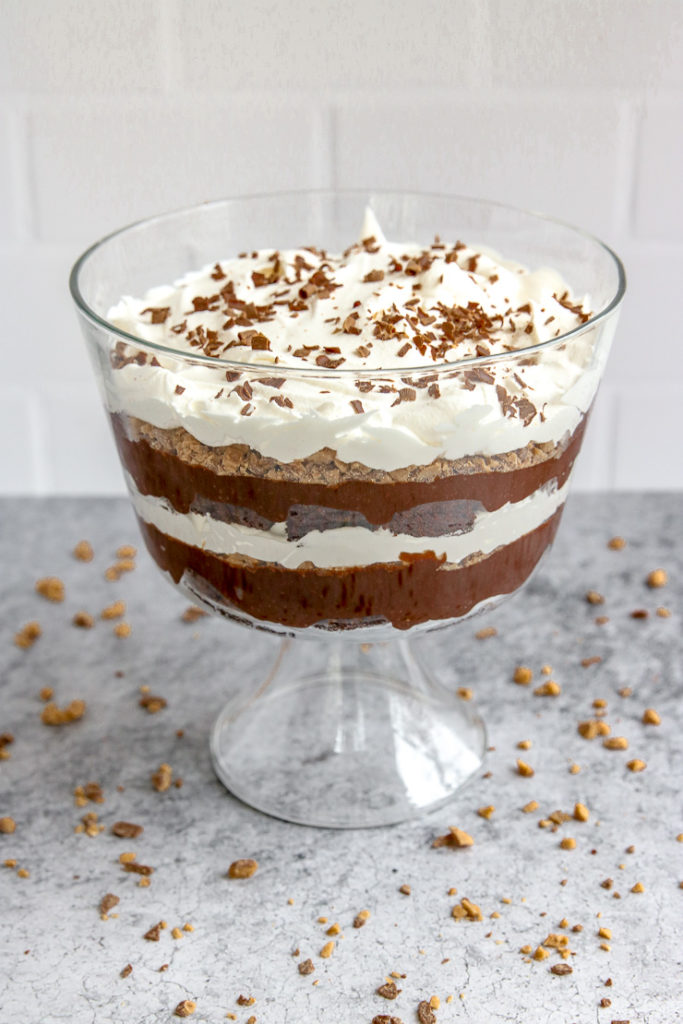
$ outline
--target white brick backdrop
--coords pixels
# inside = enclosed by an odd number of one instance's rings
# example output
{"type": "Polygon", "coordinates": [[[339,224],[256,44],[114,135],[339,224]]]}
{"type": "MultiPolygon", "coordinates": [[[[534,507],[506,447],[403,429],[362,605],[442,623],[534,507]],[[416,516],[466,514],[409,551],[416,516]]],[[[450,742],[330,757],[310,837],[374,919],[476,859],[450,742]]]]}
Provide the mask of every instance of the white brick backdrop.
{"type": "Polygon", "coordinates": [[[0,325],[4,374],[0,379],[0,493],[116,493],[124,487],[67,292],[67,270],[82,248],[102,234],[139,217],[210,198],[290,187],[381,186],[473,194],[543,210],[601,235],[620,253],[627,267],[630,290],[577,475],[580,488],[683,488],[683,45],[683,0],[245,0],[0,0],[0,325]]]}

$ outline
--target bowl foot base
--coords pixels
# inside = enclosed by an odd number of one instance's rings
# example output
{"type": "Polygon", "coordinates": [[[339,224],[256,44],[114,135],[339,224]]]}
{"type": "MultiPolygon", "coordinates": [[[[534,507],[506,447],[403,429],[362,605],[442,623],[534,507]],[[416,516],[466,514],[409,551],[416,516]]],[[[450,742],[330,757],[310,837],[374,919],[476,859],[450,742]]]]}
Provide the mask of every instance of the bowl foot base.
{"type": "Polygon", "coordinates": [[[318,827],[353,828],[392,824],[415,817],[448,801],[482,763],[486,744],[485,729],[476,711],[434,680],[416,656],[407,639],[369,645],[342,638],[329,641],[283,641],[273,669],[256,694],[238,694],[223,708],[210,739],[213,764],[220,781],[238,798],[257,809],[284,820],[318,827]]]}

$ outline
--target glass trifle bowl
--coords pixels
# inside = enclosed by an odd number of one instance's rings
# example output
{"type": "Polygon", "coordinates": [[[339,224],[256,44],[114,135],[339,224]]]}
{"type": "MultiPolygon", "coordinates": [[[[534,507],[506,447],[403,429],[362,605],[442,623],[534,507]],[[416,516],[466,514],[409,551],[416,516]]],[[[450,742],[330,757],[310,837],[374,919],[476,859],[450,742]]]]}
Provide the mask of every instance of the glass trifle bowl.
{"type": "Polygon", "coordinates": [[[254,196],[210,203],[134,224],[96,243],[73,266],[71,287],[145,544],[165,577],[203,607],[240,624],[282,636],[272,666],[257,659],[220,714],[211,737],[212,764],[227,788],[250,805],[291,822],[353,828],[400,821],[445,803],[481,764],[487,739],[478,713],[438,680],[413,641],[417,634],[463,621],[498,604],[527,581],[554,539],[589,413],[604,369],[626,283],[619,259],[598,240],[557,221],[494,203],[450,196],[336,191],[254,196]]]}

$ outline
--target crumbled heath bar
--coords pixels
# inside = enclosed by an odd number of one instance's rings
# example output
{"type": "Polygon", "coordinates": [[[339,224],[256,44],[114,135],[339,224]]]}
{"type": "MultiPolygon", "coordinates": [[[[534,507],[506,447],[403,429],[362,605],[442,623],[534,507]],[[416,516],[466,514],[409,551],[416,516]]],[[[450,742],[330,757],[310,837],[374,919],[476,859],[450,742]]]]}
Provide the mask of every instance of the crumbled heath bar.
{"type": "Polygon", "coordinates": [[[474,845],[474,840],[468,833],[461,829],[454,826],[449,826],[449,832],[445,835],[436,837],[432,842],[432,846],[436,848],[447,846],[458,848],[464,848],[474,845]]]}
{"type": "Polygon", "coordinates": [[[437,1019],[428,1001],[423,1000],[418,1004],[417,1013],[419,1024],[436,1024],[437,1019]]]}
{"type": "Polygon", "coordinates": [[[140,707],[143,707],[148,713],[153,714],[157,713],[168,706],[166,699],[160,696],[144,695],[138,701],[140,707]]]}
{"type": "Polygon", "coordinates": [[[190,605],[183,613],[181,617],[182,621],[186,623],[194,623],[200,618],[207,616],[208,613],[200,607],[194,605],[190,605]]]}
{"type": "Polygon", "coordinates": [[[357,929],[362,927],[366,924],[369,919],[371,915],[370,911],[366,909],[363,909],[356,915],[353,921],[353,927],[357,929]]]}
{"type": "Polygon", "coordinates": [[[563,975],[567,975],[572,973],[573,969],[570,964],[562,962],[562,963],[555,964],[550,967],[550,970],[553,974],[562,976],[563,975]]]}
{"type": "Polygon", "coordinates": [[[142,825],[132,823],[123,821],[118,821],[111,826],[111,833],[121,838],[136,838],[141,835],[144,829],[142,825]]]}
{"type": "Polygon", "coordinates": [[[126,605],[123,601],[119,600],[105,607],[100,614],[100,617],[104,620],[110,620],[122,617],[125,613],[126,609],[126,605]]]}
{"type": "Polygon", "coordinates": [[[151,779],[153,787],[159,792],[167,791],[170,788],[172,779],[172,770],[170,765],[166,763],[161,763],[157,771],[152,774],[151,779]]]}
{"type": "Polygon", "coordinates": [[[87,540],[80,540],[73,549],[73,557],[80,561],[87,562],[91,562],[95,554],[91,545],[87,540]]]}
{"type": "Polygon", "coordinates": [[[596,605],[603,604],[605,600],[603,595],[595,590],[588,590],[586,593],[585,598],[588,603],[592,605],[596,605]]]}
{"type": "Polygon", "coordinates": [[[479,630],[474,634],[477,639],[485,639],[490,638],[496,636],[498,631],[495,627],[486,627],[479,630]]]}
{"type": "Polygon", "coordinates": [[[65,595],[65,589],[63,581],[57,577],[45,577],[37,581],[35,585],[36,592],[47,599],[53,602],[63,602],[65,595]]]}
{"type": "Polygon", "coordinates": [[[40,624],[36,621],[30,621],[21,628],[14,636],[14,644],[23,649],[30,648],[42,634],[42,630],[40,624]]]}
{"type": "Polygon", "coordinates": [[[623,750],[628,749],[628,740],[624,737],[619,736],[617,737],[608,737],[603,740],[603,747],[610,750],[623,750]]]}
{"type": "Polygon", "coordinates": [[[117,559],[122,560],[135,558],[137,554],[137,550],[135,546],[129,545],[123,545],[118,548],[115,553],[117,559]]]}
{"type": "Polygon", "coordinates": [[[407,884],[402,884],[399,888],[399,892],[405,895],[411,895],[411,886],[407,884]]]}
{"type": "Polygon", "coordinates": [[[556,681],[548,680],[548,681],[537,687],[533,691],[534,695],[543,697],[548,696],[556,697],[560,695],[561,691],[561,687],[556,681]]]}
{"type": "Polygon", "coordinates": [[[162,928],[162,922],[158,922],[158,923],[151,927],[143,936],[144,939],[148,941],[152,941],[156,942],[160,941],[160,935],[162,928]]]}
{"type": "Polygon", "coordinates": [[[258,871],[258,862],[250,858],[243,858],[232,862],[228,869],[227,876],[232,879],[243,879],[252,877],[258,871]]]}
{"type": "Polygon", "coordinates": [[[181,1018],[186,1018],[192,1015],[196,1010],[196,1001],[185,999],[177,1004],[174,1011],[174,1015],[181,1018]]]}
{"type": "Polygon", "coordinates": [[[298,964],[298,970],[300,974],[305,976],[310,974],[314,972],[315,968],[312,960],[309,958],[298,964]]]}
{"type": "Polygon", "coordinates": [[[94,619],[91,615],[84,611],[78,611],[73,617],[72,622],[75,627],[90,629],[94,626],[94,619]]]}
{"type": "Polygon", "coordinates": [[[111,893],[107,893],[102,898],[99,905],[100,914],[104,916],[115,906],[119,904],[121,898],[111,893]]]}
{"type": "Polygon", "coordinates": [[[81,719],[85,713],[86,707],[85,701],[77,699],[70,702],[64,709],[60,709],[55,703],[51,702],[46,704],[41,714],[41,721],[45,724],[51,726],[59,726],[72,723],[81,719]]]}
{"type": "Polygon", "coordinates": [[[402,990],[397,988],[396,983],[392,980],[381,985],[376,990],[377,994],[386,999],[390,1000],[394,1000],[402,990]]]}
{"type": "Polygon", "coordinates": [[[132,973],[133,969],[132,965],[129,963],[123,967],[120,973],[120,978],[126,978],[132,973]]]}
{"type": "Polygon", "coordinates": [[[457,920],[483,921],[483,916],[480,907],[464,896],[452,909],[451,916],[457,920]]]}

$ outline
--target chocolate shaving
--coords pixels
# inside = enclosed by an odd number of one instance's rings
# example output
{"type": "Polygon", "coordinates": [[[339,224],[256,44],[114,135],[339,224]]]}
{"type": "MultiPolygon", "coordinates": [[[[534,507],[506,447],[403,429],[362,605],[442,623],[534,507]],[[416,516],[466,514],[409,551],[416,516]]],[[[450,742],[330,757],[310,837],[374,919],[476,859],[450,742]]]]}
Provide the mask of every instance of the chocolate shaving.
{"type": "Polygon", "coordinates": [[[343,357],[335,360],[323,353],[317,356],[315,361],[317,365],[329,369],[334,369],[340,366],[345,360],[343,357]]]}
{"type": "Polygon", "coordinates": [[[351,400],[350,404],[356,414],[364,414],[364,409],[361,400],[351,400]]]}
{"type": "Polygon", "coordinates": [[[372,270],[365,275],[363,279],[363,283],[370,283],[379,282],[383,280],[385,275],[383,270],[376,269],[372,270]]]}
{"type": "Polygon", "coordinates": [[[151,313],[151,324],[161,324],[165,322],[170,312],[170,307],[149,307],[141,311],[141,315],[147,313],[151,313]]]}

